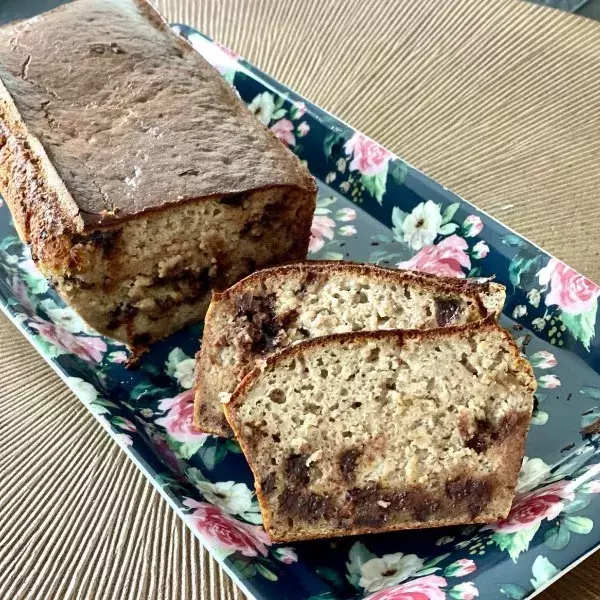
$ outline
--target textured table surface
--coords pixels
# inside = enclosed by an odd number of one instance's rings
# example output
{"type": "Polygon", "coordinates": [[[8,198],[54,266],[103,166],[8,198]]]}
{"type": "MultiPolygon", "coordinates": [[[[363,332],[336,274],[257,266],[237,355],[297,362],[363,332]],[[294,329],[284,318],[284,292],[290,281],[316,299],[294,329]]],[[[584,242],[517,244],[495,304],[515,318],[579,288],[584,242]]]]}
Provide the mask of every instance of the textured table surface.
{"type": "MultiPolygon", "coordinates": [[[[264,70],[384,144],[426,172],[593,279],[600,281],[600,24],[582,18],[511,0],[341,0],[162,0],[157,3],[171,21],[192,24],[242,54],[264,70]]],[[[66,387],[4,317],[0,318],[0,599],[24,598],[117,600],[122,599],[214,600],[243,598],[132,463],[128,461],[66,387]]],[[[539,596],[543,599],[600,599],[600,552],[539,596]]]]}

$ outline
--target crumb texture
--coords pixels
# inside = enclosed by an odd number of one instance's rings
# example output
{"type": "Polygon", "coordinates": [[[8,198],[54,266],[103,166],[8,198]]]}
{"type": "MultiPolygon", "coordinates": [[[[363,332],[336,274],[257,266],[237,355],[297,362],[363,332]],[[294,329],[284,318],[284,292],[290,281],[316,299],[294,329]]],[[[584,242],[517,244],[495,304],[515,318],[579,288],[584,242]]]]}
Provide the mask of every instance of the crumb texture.
{"type": "Polygon", "coordinates": [[[351,334],[312,340],[273,357],[263,371],[256,369],[225,408],[254,471],[267,526],[274,539],[287,540],[444,524],[491,521],[503,517],[510,509],[532,408],[535,383],[530,367],[520,356],[509,335],[496,325],[476,325],[405,335],[396,332],[351,334]]]}
{"type": "Polygon", "coordinates": [[[421,276],[415,273],[387,270],[372,265],[309,263],[254,275],[215,299],[206,319],[203,347],[198,365],[197,390],[197,425],[202,429],[222,435],[231,435],[218,401],[218,393],[230,393],[260,358],[273,351],[310,339],[330,334],[364,330],[425,329],[465,324],[485,317],[484,297],[489,305],[502,306],[504,299],[504,288],[500,286],[479,286],[475,284],[421,276]]]}

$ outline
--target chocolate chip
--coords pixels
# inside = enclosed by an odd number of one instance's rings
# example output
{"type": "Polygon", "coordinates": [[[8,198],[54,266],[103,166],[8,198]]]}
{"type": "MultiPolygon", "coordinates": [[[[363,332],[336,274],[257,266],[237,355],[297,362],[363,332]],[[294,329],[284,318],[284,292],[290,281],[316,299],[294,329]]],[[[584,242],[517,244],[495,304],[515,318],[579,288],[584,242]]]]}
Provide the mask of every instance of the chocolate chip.
{"type": "Polygon", "coordinates": [[[276,475],[274,472],[270,472],[261,482],[261,489],[266,495],[270,495],[274,491],[276,487],[276,475]]]}
{"type": "Polygon", "coordinates": [[[75,234],[72,239],[74,244],[92,244],[97,247],[102,249],[105,254],[109,257],[115,253],[121,233],[121,229],[113,229],[109,230],[96,230],[87,235],[75,234]]]}
{"type": "Polygon", "coordinates": [[[486,451],[492,443],[495,433],[491,424],[486,420],[476,420],[476,432],[466,441],[465,446],[473,450],[478,453],[482,453],[486,451]]]}
{"type": "Polygon", "coordinates": [[[362,450],[358,448],[349,448],[341,453],[338,461],[340,470],[343,478],[345,481],[350,482],[355,479],[355,470],[358,460],[362,454],[362,450]]]}
{"type": "Polygon", "coordinates": [[[446,483],[446,494],[453,502],[466,505],[472,517],[477,516],[490,501],[492,493],[491,485],[487,480],[464,477],[446,483]]]}
{"type": "Polygon", "coordinates": [[[308,521],[323,519],[329,519],[334,517],[337,512],[335,502],[328,496],[301,489],[291,487],[285,489],[279,496],[279,504],[282,511],[289,515],[294,515],[308,521]]]}
{"type": "Polygon", "coordinates": [[[465,446],[479,453],[485,452],[494,444],[499,444],[509,437],[516,431],[520,431],[524,420],[529,418],[525,415],[512,410],[504,416],[495,427],[488,420],[477,420],[475,432],[471,435],[469,424],[470,423],[468,414],[463,412],[459,415],[458,424],[459,433],[465,440],[465,446]]]}
{"type": "Polygon", "coordinates": [[[220,201],[223,204],[230,206],[241,206],[247,194],[241,193],[231,194],[223,197],[220,201]]]}
{"type": "Polygon", "coordinates": [[[287,457],[285,468],[285,471],[288,481],[294,485],[306,486],[310,482],[309,468],[305,465],[309,457],[305,454],[294,454],[287,457]]]}
{"type": "Polygon", "coordinates": [[[455,321],[460,313],[461,307],[459,302],[454,300],[449,299],[435,298],[435,310],[437,323],[441,328],[448,325],[455,321]]]}
{"type": "Polygon", "coordinates": [[[249,293],[244,293],[236,299],[236,318],[245,318],[245,331],[247,335],[248,341],[243,340],[241,345],[245,345],[247,350],[253,353],[263,353],[271,350],[277,346],[279,335],[282,329],[282,324],[274,311],[274,293],[266,296],[255,296],[249,293]]]}
{"type": "Polygon", "coordinates": [[[311,270],[307,270],[304,274],[302,279],[300,283],[300,286],[297,293],[300,298],[305,295],[309,286],[317,280],[317,274],[311,270]]]}
{"type": "Polygon", "coordinates": [[[424,522],[437,513],[440,508],[440,501],[429,494],[420,490],[412,490],[406,494],[404,501],[405,505],[411,509],[412,513],[417,520],[424,522]]]}
{"type": "Polygon", "coordinates": [[[298,310],[295,309],[291,309],[279,317],[279,321],[282,328],[286,329],[292,325],[297,319],[299,314],[298,310]]]}

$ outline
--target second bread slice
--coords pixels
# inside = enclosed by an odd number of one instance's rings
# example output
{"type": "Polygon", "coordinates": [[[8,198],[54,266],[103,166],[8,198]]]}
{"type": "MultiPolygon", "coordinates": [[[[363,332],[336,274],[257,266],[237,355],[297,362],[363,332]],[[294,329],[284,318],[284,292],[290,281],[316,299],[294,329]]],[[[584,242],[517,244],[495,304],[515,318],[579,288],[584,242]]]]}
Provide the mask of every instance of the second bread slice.
{"type": "Polygon", "coordinates": [[[407,271],[392,270],[365,264],[311,261],[256,272],[220,294],[215,294],[206,317],[202,348],[197,358],[194,424],[201,430],[230,438],[232,432],[225,419],[220,400],[226,398],[256,363],[270,353],[304,340],[334,333],[368,330],[403,329],[428,329],[443,326],[464,324],[485,318],[488,313],[498,314],[502,310],[506,291],[502,285],[439,277],[407,271]]]}
{"type": "Polygon", "coordinates": [[[509,333],[494,323],[481,322],[469,325],[428,331],[387,331],[338,334],[303,342],[268,357],[243,380],[224,410],[255,476],[255,487],[268,533],[277,542],[446,525],[492,522],[505,517],[510,509],[524,448],[524,443],[532,412],[535,381],[530,364],[522,358],[509,333]]]}

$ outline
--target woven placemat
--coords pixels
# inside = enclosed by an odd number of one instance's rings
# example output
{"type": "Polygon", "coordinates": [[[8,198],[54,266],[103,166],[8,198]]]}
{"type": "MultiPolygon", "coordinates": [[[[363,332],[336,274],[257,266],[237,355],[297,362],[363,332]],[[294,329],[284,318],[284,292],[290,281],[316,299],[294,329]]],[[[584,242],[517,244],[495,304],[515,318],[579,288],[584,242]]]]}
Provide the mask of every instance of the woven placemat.
{"type": "MultiPolygon", "coordinates": [[[[535,5],[508,0],[302,0],[163,0],[157,3],[171,21],[191,24],[234,49],[261,68],[376,139],[591,278],[600,281],[600,231],[594,227],[600,216],[600,24],[535,5]]],[[[163,501],[44,362],[4,317],[0,321],[0,599],[223,600],[243,598],[163,501]]],[[[599,600],[600,557],[593,557],[539,596],[543,599],[599,600]]]]}

